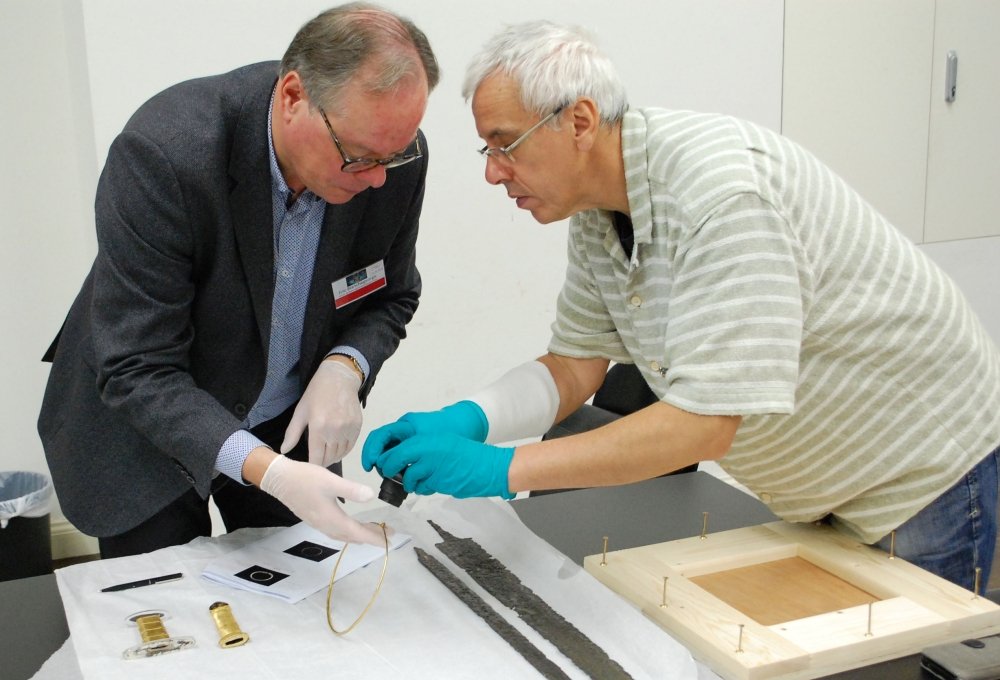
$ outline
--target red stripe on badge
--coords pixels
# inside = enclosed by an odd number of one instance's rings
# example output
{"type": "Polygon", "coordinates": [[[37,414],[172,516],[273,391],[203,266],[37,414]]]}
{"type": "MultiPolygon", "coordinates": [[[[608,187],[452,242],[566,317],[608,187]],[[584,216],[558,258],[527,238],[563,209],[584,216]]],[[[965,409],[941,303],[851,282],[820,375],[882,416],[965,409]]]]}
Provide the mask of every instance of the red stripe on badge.
{"type": "Polygon", "coordinates": [[[335,298],[335,308],[338,309],[354,301],[386,286],[386,278],[380,278],[339,298],[335,298]]]}

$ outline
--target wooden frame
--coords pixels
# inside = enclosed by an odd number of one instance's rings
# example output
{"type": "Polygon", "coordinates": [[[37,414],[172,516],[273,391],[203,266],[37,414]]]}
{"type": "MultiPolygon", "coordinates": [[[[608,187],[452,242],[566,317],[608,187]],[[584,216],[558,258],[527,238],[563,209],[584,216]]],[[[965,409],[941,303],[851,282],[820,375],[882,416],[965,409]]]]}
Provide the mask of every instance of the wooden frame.
{"type": "Polygon", "coordinates": [[[613,590],[633,602],[724,678],[738,680],[814,678],[914,653],[929,645],[1000,633],[1000,606],[904,561],[849,538],[830,527],[777,522],[585,557],[585,569],[613,590]],[[779,572],[779,587],[772,586],[755,594],[740,586],[762,578],[759,568],[779,572]],[[779,609],[780,601],[803,603],[803,612],[777,612],[775,622],[763,623],[754,619],[768,619],[760,613],[779,609]],[[823,580],[817,598],[801,585],[815,579],[823,580]],[[831,583],[843,584],[844,595],[832,594],[831,583]]]}

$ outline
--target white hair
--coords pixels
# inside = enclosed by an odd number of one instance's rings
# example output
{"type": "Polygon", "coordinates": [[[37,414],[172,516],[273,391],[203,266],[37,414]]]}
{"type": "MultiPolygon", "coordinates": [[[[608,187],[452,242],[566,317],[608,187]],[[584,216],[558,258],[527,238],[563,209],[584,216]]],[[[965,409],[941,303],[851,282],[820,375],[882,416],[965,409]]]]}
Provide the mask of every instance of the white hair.
{"type": "Polygon", "coordinates": [[[583,29],[558,25],[548,21],[534,21],[509,26],[489,40],[468,66],[462,92],[467,102],[485,79],[496,73],[501,73],[512,78],[519,87],[522,106],[542,117],[561,106],[571,104],[581,97],[588,97],[596,102],[603,125],[613,125],[620,121],[628,107],[625,89],[613,64],[598,48],[593,38],[583,29]]]}

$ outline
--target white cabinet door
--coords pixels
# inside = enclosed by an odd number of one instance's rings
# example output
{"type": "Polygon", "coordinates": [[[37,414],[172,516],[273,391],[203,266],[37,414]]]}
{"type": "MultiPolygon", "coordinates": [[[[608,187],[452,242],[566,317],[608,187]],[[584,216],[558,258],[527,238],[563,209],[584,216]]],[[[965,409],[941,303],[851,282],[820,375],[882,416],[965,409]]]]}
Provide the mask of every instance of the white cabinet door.
{"type": "Polygon", "coordinates": [[[919,243],[923,237],[930,79],[935,0],[839,0],[835,1],[786,0],[782,119],[782,133],[806,147],[847,180],[857,190],[911,240],[919,243]]]}
{"type": "Polygon", "coordinates": [[[1000,38],[1000,1],[942,0],[937,3],[936,28],[932,69],[930,138],[929,137],[925,240],[929,242],[1000,235],[1000,38]],[[958,59],[956,98],[951,103],[945,101],[945,66],[948,51],[955,51],[958,59]]]}

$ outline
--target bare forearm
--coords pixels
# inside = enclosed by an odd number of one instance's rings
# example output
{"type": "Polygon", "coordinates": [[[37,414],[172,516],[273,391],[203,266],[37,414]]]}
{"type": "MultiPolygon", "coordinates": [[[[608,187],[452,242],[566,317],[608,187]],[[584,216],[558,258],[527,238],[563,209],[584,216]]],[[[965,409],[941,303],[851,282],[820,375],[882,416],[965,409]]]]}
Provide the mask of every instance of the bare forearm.
{"type": "Polygon", "coordinates": [[[608,359],[577,359],[549,353],[537,359],[548,368],[559,391],[560,403],[555,422],[559,422],[575,411],[593,395],[604,381],[609,363],[608,359]]]}
{"type": "Polygon", "coordinates": [[[274,451],[266,447],[260,446],[253,449],[243,463],[242,474],[244,480],[258,487],[268,467],[277,455],[274,451]]]}
{"type": "Polygon", "coordinates": [[[741,418],[726,416],[702,416],[686,412],[661,402],[600,428],[572,436],[518,446],[509,473],[509,487],[512,492],[530,490],[618,485],[655,477],[702,460],[720,459],[728,452],[741,418]]]}

